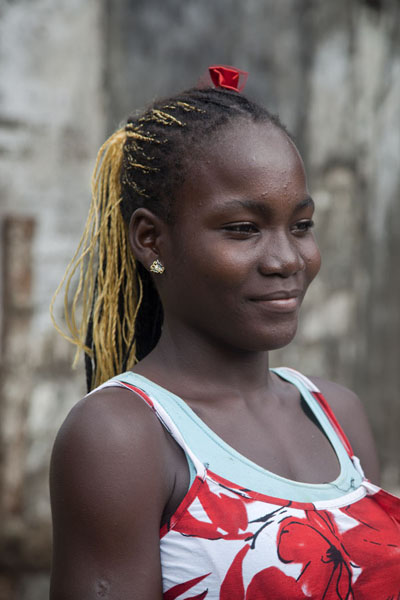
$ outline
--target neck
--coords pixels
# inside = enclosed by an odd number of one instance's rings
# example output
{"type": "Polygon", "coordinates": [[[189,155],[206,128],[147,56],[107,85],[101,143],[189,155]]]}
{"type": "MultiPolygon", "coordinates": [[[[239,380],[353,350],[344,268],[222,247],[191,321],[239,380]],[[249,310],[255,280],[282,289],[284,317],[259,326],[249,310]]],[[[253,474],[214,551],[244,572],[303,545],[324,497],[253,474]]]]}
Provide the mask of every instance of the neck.
{"type": "Polygon", "coordinates": [[[202,390],[209,387],[222,393],[243,393],[250,394],[266,388],[271,383],[268,352],[264,351],[260,352],[240,350],[229,346],[209,337],[185,328],[182,324],[171,326],[170,322],[165,321],[161,337],[155,349],[142,361],[136,366],[134,370],[158,382],[162,385],[168,384],[170,390],[172,385],[175,389],[179,388],[183,394],[189,395],[191,391],[202,390]]]}

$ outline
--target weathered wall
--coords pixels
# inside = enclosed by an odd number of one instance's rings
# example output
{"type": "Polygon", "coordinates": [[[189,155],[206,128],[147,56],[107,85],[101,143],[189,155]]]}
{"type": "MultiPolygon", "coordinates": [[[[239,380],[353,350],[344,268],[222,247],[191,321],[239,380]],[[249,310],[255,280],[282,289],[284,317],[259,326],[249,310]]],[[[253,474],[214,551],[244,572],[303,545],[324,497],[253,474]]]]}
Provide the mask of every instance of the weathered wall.
{"type": "Polygon", "coordinates": [[[0,3],[0,215],[2,232],[1,307],[0,468],[0,600],[46,599],[50,556],[50,521],[47,482],[49,454],[56,430],[71,404],[83,393],[80,381],[70,376],[70,348],[52,330],[48,314],[49,301],[80,234],[87,209],[88,183],[95,153],[104,135],[105,124],[102,88],[103,66],[102,5],[95,0],[78,1],[22,0],[0,3]]]}
{"type": "Polygon", "coordinates": [[[0,205],[2,265],[1,271],[0,502],[0,600],[35,600],[47,597],[50,529],[47,481],[49,452],[56,429],[71,405],[83,393],[83,377],[71,377],[69,346],[54,334],[48,317],[48,302],[80,235],[88,205],[88,183],[97,148],[107,132],[115,128],[129,112],[143,106],[149,99],[195,84],[210,63],[233,64],[250,71],[247,93],[279,113],[297,138],[307,166],[311,191],[317,203],[316,229],[323,255],[323,268],[306,301],[299,336],[290,347],[276,354],[273,361],[338,380],[357,390],[365,402],[375,430],[383,463],[386,484],[393,488],[400,486],[398,425],[400,421],[399,385],[400,329],[399,302],[400,272],[398,268],[400,213],[400,76],[399,3],[395,0],[338,0],[334,3],[317,0],[218,0],[149,0],[141,3],[128,0],[17,0],[0,0],[0,205]]]}

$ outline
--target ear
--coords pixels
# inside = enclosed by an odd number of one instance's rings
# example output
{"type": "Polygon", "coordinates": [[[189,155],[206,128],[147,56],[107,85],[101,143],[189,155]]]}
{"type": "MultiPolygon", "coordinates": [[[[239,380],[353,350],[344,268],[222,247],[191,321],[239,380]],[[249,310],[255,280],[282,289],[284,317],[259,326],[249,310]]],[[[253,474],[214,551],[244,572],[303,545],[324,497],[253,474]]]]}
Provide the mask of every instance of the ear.
{"type": "Polygon", "coordinates": [[[147,270],[155,259],[160,259],[162,262],[161,245],[160,241],[166,225],[164,221],[149,210],[145,208],[139,208],[132,214],[129,226],[129,239],[135,258],[140,261],[147,270]]]}

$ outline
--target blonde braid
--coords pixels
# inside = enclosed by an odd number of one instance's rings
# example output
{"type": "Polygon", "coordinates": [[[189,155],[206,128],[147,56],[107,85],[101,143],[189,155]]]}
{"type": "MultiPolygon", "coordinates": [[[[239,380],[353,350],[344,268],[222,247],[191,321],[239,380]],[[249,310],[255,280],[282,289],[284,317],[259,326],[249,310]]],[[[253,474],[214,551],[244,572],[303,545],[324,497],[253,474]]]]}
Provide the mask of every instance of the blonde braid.
{"type": "Polygon", "coordinates": [[[51,302],[50,311],[53,323],[59,333],[70,342],[76,345],[77,349],[74,361],[74,367],[82,350],[96,363],[91,385],[96,386],[121,371],[124,364],[132,364],[136,362],[134,338],[136,319],[143,295],[143,288],[134,257],[127,242],[127,227],[123,220],[120,209],[121,195],[120,175],[123,156],[123,148],[127,135],[134,137],[136,132],[119,129],[100,147],[92,179],[92,199],[85,228],[77,249],[51,302]],[[64,287],[64,310],[67,333],[58,325],[54,316],[54,302],[64,287]],[[85,343],[90,319],[93,341],[90,347],[85,343]],[[79,273],[76,289],[70,303],[70,289],[77,272],[79,273]],[[129,355],[125,356],[125,349],[129,349],[129,355]]]}

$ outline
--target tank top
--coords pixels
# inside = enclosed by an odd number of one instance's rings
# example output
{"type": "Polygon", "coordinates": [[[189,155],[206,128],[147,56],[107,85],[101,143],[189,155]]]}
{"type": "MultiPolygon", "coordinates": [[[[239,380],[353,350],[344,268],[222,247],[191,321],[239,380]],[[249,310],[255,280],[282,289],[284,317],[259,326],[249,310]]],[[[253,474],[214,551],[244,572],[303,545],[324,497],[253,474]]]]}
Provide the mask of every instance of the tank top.
{"type": "Polygon", "coordinates": [[[314,598],[332,600],[368,599],[379,600],[400,599],[400,499],[372,484],[366,479],[346,437],[323,395],[312,382],[293,369],[275,369],[279,376],[296,385],[333,446],[341,466],[341,472],[336,481],[326,484],[304,484],[277,476],[247,460],[215,435],[180,398],[143,377],[129,371],[100,386],[120,386],[130,389],[144,400],[185,453],[193,476],[187,493],[171,518],[160,530],[160,551],[164,600],[273,600],[314,598]],[[204,435],[197,438],[194,452],[190,439],[199,428],[204,435]],[[219,449],[209,450],[203,440],[213,440],[219,449]],[[266,493],[259,491],[266,481],[270,491],[266,493]],[[246,472],[250,474],[252,485],[245,484],[246,472]],[[235,457],[238,465],[244,463],[235,475],[235,457]],[[259,478],[255,480],[253,471],[259,469],[259,478]],[[219,460],[213,461],[213,455],[219,455],[219,460]],[[228,454],[229,460],[223,460],[224,453],[228,454]],[[211,456],[208,463],[203,456],[211,456]]]}

